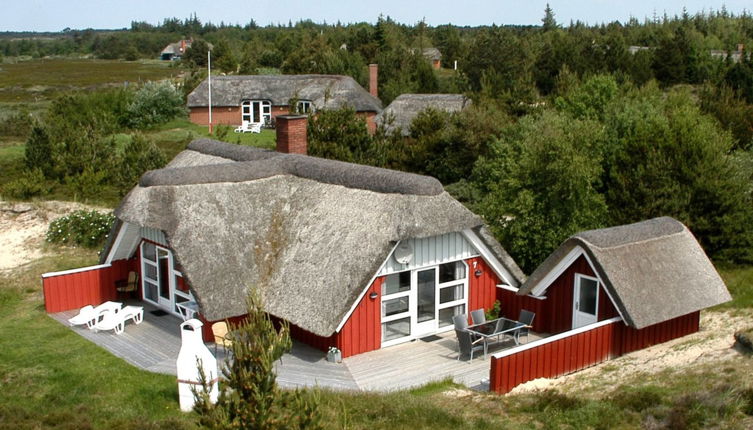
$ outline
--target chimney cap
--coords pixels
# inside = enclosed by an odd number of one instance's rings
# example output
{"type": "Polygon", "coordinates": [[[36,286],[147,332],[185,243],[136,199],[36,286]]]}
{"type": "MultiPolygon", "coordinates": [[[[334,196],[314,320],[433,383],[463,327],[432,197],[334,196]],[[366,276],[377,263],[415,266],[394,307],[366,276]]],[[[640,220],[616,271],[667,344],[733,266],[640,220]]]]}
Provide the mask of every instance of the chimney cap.
{"type": "Polygon", "coordinates": [[[290,120],[295,119],[301,119],[308,118],[308,116],[303,114],[286,114],[282,115],[279,115],[275,118],[281,118],[290,120]]]}

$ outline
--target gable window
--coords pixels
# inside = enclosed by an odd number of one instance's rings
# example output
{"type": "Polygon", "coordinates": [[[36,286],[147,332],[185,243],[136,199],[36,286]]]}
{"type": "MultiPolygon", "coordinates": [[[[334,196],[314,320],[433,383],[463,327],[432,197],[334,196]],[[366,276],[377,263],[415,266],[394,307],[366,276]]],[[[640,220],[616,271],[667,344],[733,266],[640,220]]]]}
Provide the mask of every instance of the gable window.
{"type": "Polygon", "coordinates": [[[243,122],[270,124],[271,120],[271,102],[266,100],[244,100],[241,105],[242,120],[243,122]]]}
{"type": "Polygon", "coordinates": [[[313,112],[313,105],[311,101],[305,100],[301,100],[297,102],[296,108],[296,112],[300,114],[308,114],[313,112]]]}

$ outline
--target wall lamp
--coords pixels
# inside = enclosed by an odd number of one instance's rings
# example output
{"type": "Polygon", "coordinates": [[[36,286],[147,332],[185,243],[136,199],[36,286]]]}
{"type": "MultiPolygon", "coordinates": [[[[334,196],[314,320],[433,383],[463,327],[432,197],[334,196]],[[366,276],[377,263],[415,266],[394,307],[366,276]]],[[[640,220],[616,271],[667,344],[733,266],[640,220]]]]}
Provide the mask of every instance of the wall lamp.
{"type": "Polygon", "coordinates": [[[375,292],[371,292],[369,296],[371,300],[372,299],[376,299],[378,296],[379,295],[375,292]]]}

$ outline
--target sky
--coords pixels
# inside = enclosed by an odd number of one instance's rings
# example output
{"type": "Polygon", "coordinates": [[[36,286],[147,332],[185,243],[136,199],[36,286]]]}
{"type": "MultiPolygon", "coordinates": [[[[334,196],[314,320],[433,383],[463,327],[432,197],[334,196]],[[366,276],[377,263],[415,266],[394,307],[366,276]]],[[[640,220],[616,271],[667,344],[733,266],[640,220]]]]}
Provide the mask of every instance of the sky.
{"type": "MultiPolygon", "coordinates": [[[[116,29],[130,26],[131,21],[145,21],[154,25],[169,17],[186,18],[196,13],[201,22],[246,24],[252,19],[260,25],[294,22],[303,19],[330,23],[375,22],[380,14],[390,17],[399,23],[414,24],[424,19],[431,26],[450,23],[457,25],[539,25],[547,2],[536,0],[378,0],[353,2],[329,0],[260,1],[256,0],[76,0],[28,0],[18,1],[4,0],[0,12],[0,31],[60,31],[66,28],[77,29],[93,28],[100,29],[116,29]]],[[[616,21],[626,22],[631,16],[642,20],[646,18],[680,15],[685,7],[690,14],[725,8],[736,14],[753,9],[751,0],[730,0],[723,2],[692,0],[630,0],[548,0],[557,21],[563,25],[578,20],[591,24],[605,23],[616,21]]]]}

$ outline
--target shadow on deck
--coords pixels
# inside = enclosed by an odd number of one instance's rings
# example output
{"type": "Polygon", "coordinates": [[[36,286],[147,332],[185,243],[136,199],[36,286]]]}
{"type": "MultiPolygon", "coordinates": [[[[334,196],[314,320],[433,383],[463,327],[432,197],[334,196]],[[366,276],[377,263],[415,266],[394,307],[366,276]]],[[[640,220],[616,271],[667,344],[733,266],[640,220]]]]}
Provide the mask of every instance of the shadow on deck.
{"type": "MultiPolygon", "coordinates": [[[[457,344],[453,331],[347,358],[340,364],[327,362],[324,353],[294,340],[292,349],[276,364],[277,380],[280,386],[288,388],[316,386],[338,390],[390,391],[420,386],[430,382],[451,378],[456,382],[478,390],[488,390],[488,383],[491,354],[515,345],[512,340],[489,346],[489,356],[478,355],[472,362],[457,360],[457,344]]],[[[133,365],[151,372],[176,375],[176,361],[181,344],[179,325],[183,320],[171,315],[157,316],[151,312],[158,309],[144,302],[133,303],[144,307],[144,321],[138,325],[128,322],[123,334],[115,335],[112,331],[97,332],[82,326],[70,327],[73,331],[133,365]]],[[[54,319],[67,326],[67,320],[79,312],[67,311],[49,315],[54,319]]],[[[219,362],[225,359],[224,350],[220,347],[217,356],[219,362]]],[[[537,340],[538,336],[532,334],[529,341],[537,340]]],[[[214,352],[214,344],[208,344],[210,351],[214,352]]]]}

